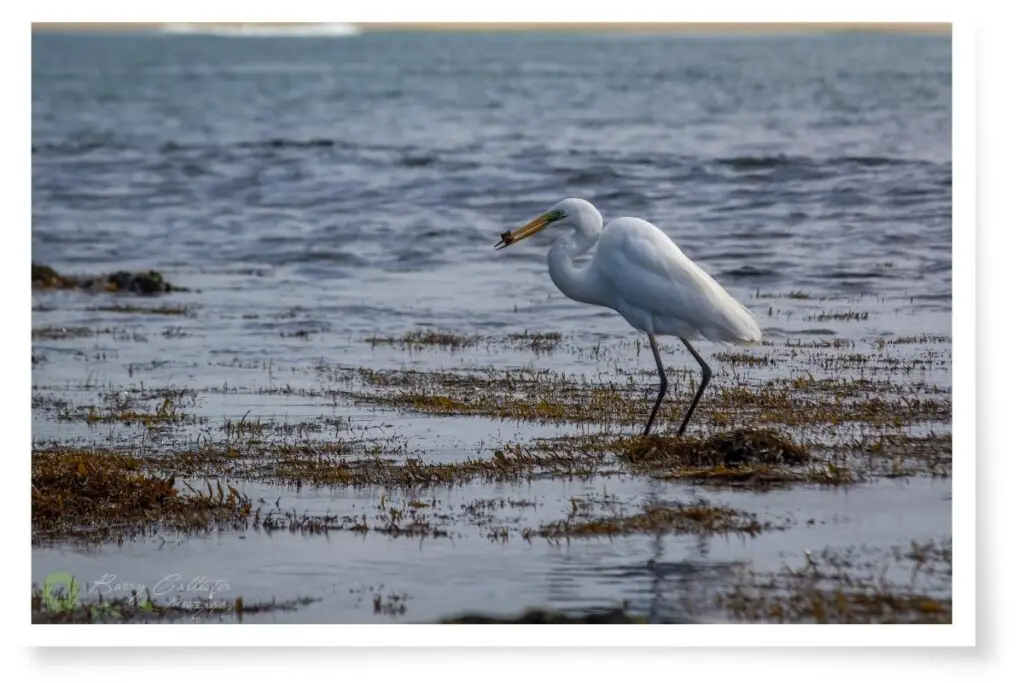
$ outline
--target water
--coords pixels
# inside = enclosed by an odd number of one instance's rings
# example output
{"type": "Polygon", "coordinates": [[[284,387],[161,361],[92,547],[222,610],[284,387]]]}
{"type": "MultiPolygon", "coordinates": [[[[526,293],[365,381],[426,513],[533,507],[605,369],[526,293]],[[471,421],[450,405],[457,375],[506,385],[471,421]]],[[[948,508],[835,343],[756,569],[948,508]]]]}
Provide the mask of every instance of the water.
{"type": "MultiPolygon", "coordinates": [[[[458,461],[505,442],[574,428],[412,414],[304,396],[253,393],[266,387],[317,387],[316,364],[430,369],[527,365],[583,373],[602,371],[586,354],[471,349],[412,353],[363,341],[426,327],[497,336],[528,330],[561,332],[580,348],[631,341],[637,336],[616,314],[565,300],[548,280],[544,255],[552,237],[545,235],[497,253],[497,236],[569,195],[590,199],[606,216],[639,215],[655,223],[757,315],[769,340],[841,338],[863,346],[901,335],[951,336],[951,46],[949,37],[851,34],[754,37],[573,35],[371,34],[346,37],[227,37],[181,34],[33,36],[33,260],[75,274],[154,268],[191,290],[159,301],[192,308],[193,317],[134,316],[98,311],[96,294],[34,292],[33,328],[87,326],[100,333],[80,340],[33,339],[33,396],[59,396],[81,406],[109,389],[174,385],[199,391],[196,412],[216,423],[248,413],[296,421],[325,414],[402,435],[429,460],[458,461]],[[814,321],[814,312],[855,310],[867,319],[814,321]],[[758,298],[759,292],[812,292],[808,301],[758,298]]],[[[146,541],[85,551],[65,546],[34,548],[33,579],[58,569],[151,582],[158,573],[222,575],[246,598],[312,595],[323,601],[297,611],[255,618],[304,621],[425,620],[465,610],[512,612],[532,603],[563,608],[625,599],[662,619],[716,620],[720,614],[671,596],[719,585],[736,562],[766,567],[834,543],[878,547],[950,536],[949,480],[892,482],[828,491],[798,489],[762,497],[616,479],[435,492],[448,506],[487,496],[540,501],[527,513],[547,522],[562,516],[571,496],[606,489],[633,502],[651,494],[683,501],[697,494],[768,515],[801,512],[840,519],[828,532],[799,530],[747,541],[633,537],[614,542],[494,544],[475,528],[455,540],[290,536],[219,535],[173,543],[146,541]],[[409,595],[402,616],[374,615],[368,596],[378,586],[409,595]]],[[[371,504],[380,492],[279,490],[259,494],[310,512],[371,504]]],[[[112,434],[33,410],[36,440],[105,439],[112,434]]],[[[948,362],[913,377],[949,387],[948,362]]],[[[613,361],[619,366],[653,370],[646,351],[613,361]]],[[[692,365],[680,348],[663,350],[669,365],[692,365]]],[[[910,353],[948,353],[948,342],[911,347],[910,353]]],[[[792,368],[765,368],[754,375],[792,372],[792,368]]]]}

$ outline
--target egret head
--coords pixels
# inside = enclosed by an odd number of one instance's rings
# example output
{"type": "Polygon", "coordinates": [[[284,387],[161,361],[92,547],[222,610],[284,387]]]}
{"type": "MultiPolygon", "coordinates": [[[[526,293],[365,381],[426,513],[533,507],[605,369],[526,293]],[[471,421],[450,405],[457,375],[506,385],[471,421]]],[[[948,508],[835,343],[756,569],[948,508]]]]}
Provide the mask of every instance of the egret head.
{"type": "Polygon", "coordinates": [[[598,226],[600,226],[600,215],[590,202],[580,199],[570,198],[562,200],[554,205],[547,211],[534,218],[518,229],[507,231],[501,235],[501,241],[495,245],[495,249],[501,249],[511,245],[539,232],[553,225],[579,223],[580,219],[589,214],[597,215],[598,226]]]}

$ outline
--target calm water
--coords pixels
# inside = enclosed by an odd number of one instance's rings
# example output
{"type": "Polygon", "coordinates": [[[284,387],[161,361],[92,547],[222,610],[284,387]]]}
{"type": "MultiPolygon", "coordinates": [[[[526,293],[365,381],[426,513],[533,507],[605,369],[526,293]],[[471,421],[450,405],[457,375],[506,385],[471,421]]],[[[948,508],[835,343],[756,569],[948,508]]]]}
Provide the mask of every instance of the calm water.
{"type": "MultiPolygon", "coordinates": [[[[246,413],[292,419],[337,414],[368,426],[397,429],[432,460],[464,458],[503,440],[560,432],[557,428],[399,414],[364,406],[252,393],[258,387],[317,385],[313,365],[454,368],[473,364],[542,366],[588,373],[594,364],[573,353],[549,356],[476,350],[414,354],[364,343],[369,335],[398,335],[421,326],[495,335],[527,330],[559,331],[583,345],[632,339],[636,334],[615,314],[565,300],[546,277],[546,236],[495,253],[497,235],[569,195],[589,198],[608,218],[637,214],[657,224],[759,316],[769,338],[840,337],[862,343],[890,335],[951,335],[951,58],[949,37],[887,36],[686,37],[396,34],[330,38],[227,38],[197,35],[33,36],[33,259],[76,274],[152,267],[193,290],[160,303],[188,305],[197,313],[182,320],[95,312],[95,296],[79,293],[33,293],[33,326],[118,327],[88,340],[33,340],[33,394],[59,394],[78,404],[97,401],[98,389],[175,385],[200,391],[197,410],[215,422],[246,413]],[[828,309],[870,311],[866,320],[812,322],[800,314],[823,306],[804,302],[755,298],[756,291],[806,291],[835,300],[828,309]]],[[[370,586],[407,594],[408,620],[427,620],[466,609],[506,612],[531,604],[571,607],[627,599],[657,617],[684,620],[715,617],[671,595],[714,583],[736,562],[774,564],[835,543],[879,547],[949,535],[949,482],[915,481],[832,491],[709,495],[741,509],[786,516],[795,509],[837,520],[835,525],[753,541],[634,538],[564,547],[493,543],[473,532],[457,542],[377,538],[221,535],[172,543],[144,542],[89,551],[60,547],[34,549],[33,578],[58,570],[151,583],[157,574],[223,575],[242,596],[286,598],[313,593],[322,603],[270,619],[333,621],[383,620],[368,607],[370,586]]],[[[560,518],[570,496],[610,487],[622,498],[658,495],[687,500],[693,489],[619,480],[439,491],[447,506],[486,496],[536,499],[538,520],[560,518]]],[[[356,508],[380,493],[248,489],[310,512],[356,508]]],[[[36,439],[107,438],[36,410],[32,426],[36,439]]],[[[928,377],[948,386],[948,364],[928,377]]],[[[667,349],[668,363],[686,363],[679,350],[667,349]]],[[[647,356],[622,361],[647,368],[647,356]]]]}

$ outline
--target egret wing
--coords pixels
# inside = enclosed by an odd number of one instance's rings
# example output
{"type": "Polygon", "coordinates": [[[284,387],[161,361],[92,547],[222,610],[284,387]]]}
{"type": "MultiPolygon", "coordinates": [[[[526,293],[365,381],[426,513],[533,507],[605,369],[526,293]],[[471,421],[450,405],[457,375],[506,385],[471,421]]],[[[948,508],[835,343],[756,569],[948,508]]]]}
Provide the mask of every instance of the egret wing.
{"type": "Polygon", "coordinates": [[[643,311],[652,317],[678,321],[681,325],[696,329],[706,338],[718,341],[755,341],[760,339],[760,331],[750,312],[725,291],[715,280],[687,257],[664,232],[646,221],[632,217],[614,220],[605,227],[594,262],[624,305],[643,311]]]}

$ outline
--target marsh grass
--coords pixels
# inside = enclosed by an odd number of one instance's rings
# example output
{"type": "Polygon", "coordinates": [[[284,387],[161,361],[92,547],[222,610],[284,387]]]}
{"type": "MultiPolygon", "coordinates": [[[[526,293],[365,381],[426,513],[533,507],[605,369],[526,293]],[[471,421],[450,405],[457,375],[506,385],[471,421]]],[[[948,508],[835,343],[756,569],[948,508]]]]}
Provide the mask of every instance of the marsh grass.
{"type": "Polygon", "coordinates": [[[376,533],[394,538],[405,537],[432,538],[448,537],[451,533],[445,526],[445,522],[454,521],[450,516],[434,512],[433,508],[425,509],[414,500],[394,501],[383,495],[377,505],[377,514],[371,518],[366,515],[319,515],[299,514],[294,511],[271,511],[264,516],[259,508],[254,515],[253,527],[269,534],[283,530],[293,533],[316,535],[328,535],[332,532],[349,532],[361,535],[376,533]]]}
{"type": "MultiPolygon", "coordinates": [[[[215,356],[210,365],[272,377],[270,384],[248,379],[198,390],[232,406],[303,405],[303,418],[281,421],[264,414],[208,420],[209,412],[193,414],[197,390],[127,388],[115,391],[90,375],[83,384],[33,388],[32,409],[97,426],[80,443],[33,447],[33,542],[120,540],[165,529],[194,534],[227,527],[258,535],[346,536],[349,542],[377,534],[400,544],[457,544],[466,533],[503,545],[664,534],[751,537],[795,523],[763,512],[761,518],[720,504],[641,501],[581,493],[527,499],[499,486],[469,500],[444,489],[468,485],[587,480],[590,491],[619,479],[652,478],[671,499],[718,487],[755,490],[803,486],[852,486],[875,477],[948,476],[951,470],[950,388],[924,380],[949,368],[948,338],[925,336],[845,339],[805,334],[707,354],[716,374],[686,437],[673,437],[700,377],[680,346],[665,348],[670,384],[653,437],[636,437],[647,418],[658,387],[645,342],[632,339],[575,346],[560,334],[528,331],[490,336],[420,328],[400,336],[366,338],[371,346],[391,346],[379,352],[394,369],[327,365],[283,367],[267,358],[215,356]],[[348,487],[343,510],[289,510],[244,496],[242,481],[298,490],[307,487],[348,487]],[[458,444],[460,423],[474,443],[454,461],[442,442],[443,462],[418,449],[423,432],[409,432],[394,415],[406,412],[455,417],[444,421],[458,444]],[[475,447],[482,422],[460,418],[485,418],[525,423],[563,436],[497,442],[488,436],[475,447]],[[547,370],[548,359],[533,358],[523,367],[499,368],[480,352],[508,352],[558,353],[587,374],[547,370]],[[464,352],[438,362],[453,369],[426,369],[432,360],[402,352],[433,350],[464,352]],[[118,424],[147,427],[125,437],[118,424]],[[96,405],[75,405],[100,391],[96,405]],[[109,430],[108,449],[93,444],[109,430]],[[332,417],[306,417],[329,406],[332,417]],[[567,509],[548,513],[553,498],[567,509]],[[347,496],[364,502],[349,508],[347,496]]],[[[825,571],[819,557],[816,568],[750,576],[721,598],[720,608],[743,621],[887,621],[943,619],[949,601],[926,590],[825,571]]],[[[281,313],[245,314],[241,318],[299,321],[265,326],[274,333],[306,340],[322,330],[304,308],[281,313]]],[[[533,610],[515,616],[456,616],[471,623],[598,623],[602,617],[533,610]]],[[[933,572],[944,549],[922,545],[904,549],[901,560],[933,572]]],[[[374,613],[393,617],[405,610],[405,596],[381,591],[375,596],[374,613]]],[[[33,329],[35,339],[83,339],[99,333],[83,327],[33,329]]],[[[180,367],[181,360],[160,358],[147,363],[132,358],[128,375],[180,367]]],[[[812,312],[806,291],[761,297],[791,299],[792,319],[812,312]]],[[[153,307],[123,305],[98,307],[117,313],[154,313],[153,307]]],[[[812,319],[858,321],[858,316],[827,310],[812,319]]],[[[55,287],[78,287],[78,281],[40,272],[55,287]]],[[[626,610],[606,610],[607,624],[633,620],[626,610]]],[[[139,341],[139,335],[115,334],[114,341],[139,341]]],[[[192,315],[184,306],[164,315],[192,315]]],[[[129,608],[119,619],[137,618],[129,608]]]]}
{"type": "MultiPolygon", "coordinates": [[[[593,470],[585,458],[564,458],[498,451],[491,457],[482,457],[447,463],[434,463],[409,453],[405,439],[399,434],[375,436],[357,432],[348,424],[336,419],[309,420],[298,423],[282,423],[245,416],[238,420],[227,420],[221,427],[224,439],[197,438],[186,444],[172,442],[159,449],[127,447],[122,454],[136,459],[155,471],[183,477],[229,476],[238,479],[298,487],[307,486],[372,486],[416,489],[433,486],[455,486],[473,481],[494,482],[517,482],[540,476],[585,476],[593,470]]],[[[66,447],[54,446],[37,449],[41,452],[59,452],[66,447]]],[[[81,450],[103,455],[104,449],[88,448],[81,450]]],[[[117,413],[122,418],[133,413],[117,413]]]]}
{"type": "MultiPolygon", "coordinates": [[[[669,394],[653,437],[622,436],[646,421],[655,386],[650,371],[622,370],[595,377],[552,371],[530,365],[516,368],[462,367],[456,370],[383,369],[315,365],[319,388],[278,386],[264,392],[339,402],[343,400],[434,415],[475,416],[523,422],[598,426],[602,431],[505,444],[487,456],[437,464],[410,453],[402,434],[374,438],[352,434],[352,424],[336,418],[281,423],[263,416],[224,420],[219,441],[206,430],[186,447],[168,445],[168,429],[204,421],[183,410],[195,393],[123,391],[107,393],[102,404],[75,408],[62,401],[33,402],[33,407],[56,411],[58,419],[143,426],[166,445],[149,453],[135,448],[129,455],[167,475],[208,477],[221,475],[290,486],[342,486],[422,489],[433,486],[456,486],[472,482],[519,482],[542,478],[584,478],[637,475],[716,486],[759,488],[800,484],[850,485],[874,476],[950,475],[952,439],[941,429],[951,415],[950,389],[911,377],[923,363],[942,363],[944,356],[933,349],[913,356],[890,351],[921,341],[909,338],[854,351],[843,340],[769,342],[756,349],[717,353],[718,378],[702,401],[689,434],[681,438],[670,436],[697,385],[692,369],[672,370],[669,394]],[[790,376],[749,377],[751,369],[793,364],[790,376]]],[[[463,348],[479,341],[471,336],[420,329],[401,340],[378,341],[463,348]]],[[[503,343],[540,348],[563,341],[559,334],[522,332],[505,336],[503,343]]]]}
{"type": "Polygon", "coordinates": [[[168,389],[156,391],[111,391],[104,394],[100,405],[71,406],[67,402],[53,399],[48,403],[40,404],[40,407],[56,408],[56,418],[61,421],[81,421],[91,426],[106,424],[120,424],[126,426],[140,426],[150,430],[161,430],[178,426],[202,424],[206,418],[184,411],[185,406],[195,405],[196,392],[184,389],[168,389]],[[142,404],[148,402],[153,405],[147,406],[142,404]]]}
{"type": "Polygon", "coordinates": [[[763,429],[738,429],[714,434],[706,438],[690,437],[637,437],[613,442],[612,447],[636,472],[646,473],[663,480],[685,480],[706,485],[751,488],[763,488],[796,484],[842,485],[853,484],[861,478],[849,468],[829,463],[813,457],[808,449],[776,431],[763,429]]]}
{"type": "MultiPolygon", "coordinates": [[[[36,586],[32,589],[31,602],[32,623],[41,624],[128,623],[173,622],[206,618],[216,620],[231,616],[238,622],[242,622],[245,615],[290,611],[318,602],[321,598],[305,597],[281,601],[276,600],[247,602],[240,596],[231,600],[215,598],[181,598],[168,600],[154,599],[147,590],[140,594],[133,590],[131,595],[109,599],[101,594],[97,600],[82,600],[58,609],[52,609],[44,598],[42,589],[36,586]]],[[[60,600],[68,600],[67,590],[59,589],[53,593],[60,600]]]]}
{"type": "Polygon", "coordinates": [[[531,351],[535,353],[552,352],[563,342],[563,335],[558,332],[533,332],[527,331],[500,336],[488,336],[441,330],[422,329],[408,332],[400,337],[374,335],[363,340],[372,347],[383,346],[393,346],[408,350],[422,350],[428,348],[442,348],[452,351],[474,347],[481,347],[486,349],[503,348],[531,351]]]}
{"type": "MultiPolygon", "coordinates": [[[[354,432],[352,426],[336,419],[287,423],[245,417],[222,425],[223,439],[198,439],[186,448],[173,445],[162,450],[136,449],[121,453],[168,477],[225,477],[295,487],[373,487],[408,490],[414,494],[435,487],[451,487],[474,483],[519,483],[542,479],[586,480],[611,476],[648,476],[667,481],[687,481],[701,485],[758,488],[804,484],[828,486],[849,486],[876,476],[910,476],[925,471],[948,474],[949,459],[936,457],[934,448],[951,446],[948,438],[882,436],[829,443],[809,441],[795,442],[789,435],[770,429],[736,429],[703,436],[622,436],[612,433],[583,434],[508,443],[486,454],[453,462],[432,462],[410,451],[401,434],[374,436],[354,432]]],[[[300,521],[298,529],[311,530],[318,524],[326,530],[360,528],[353,520],[300,521]]],[[[103,449],[78,449],[102,457],[103,449]]],[[[59,445],[38,452],[61,452],[59,445]]]]}
{"type": "Polygon", "coordinates": [[[375,595],[372,602],[374,614],[382,614],[388,616],[399,616],[404,614],[407,610],[405,602],[408,598],[407,594],[390,593],[386,595],[382,594],[375,595]]]}
{"type": "MultiPolygon", "coordinates": [[[[735,616],[746,622],[809,623],[952,623],[952,600],[932,598],[926,595],[894,593],[883,588],[849,589],[825,589],[810,587],[797,587],[786,594],[776,595],[738,591],[723,601],[723,605],[735,616]]],[[[774,583],[760,588],[766,590],[775,588],[774,583]]]]}
{"type": "Polygon", "coordinates": [[[770,525],[761,523],[755,515],[739,511],[723,506],[715,506],[703,501],[692,504],[672,503],[647,503],[637,514],[579,519],[576,510],[565,520],[544,525],[536,532],[540,537],[556,539],[563,538],[608,537],[641,533],[683,533],[704,536],[719,534],[738,534],[755,536],[768,529],[770,525]]]}
{"type": "Polygon", "coordinates": [[[508,335],[505,339],[507,343],[514,348],[531,350],[536,353],[543,352],[552,352],[560,345],[563,340],[563,334],[556,332],[549,332],[531,333],[527,330],[522,333],[513,333],[508,335]]]}
{"type": "Polygon", "coordinates": [[[610,475],[649,476],[664,480],[685,481],[711,487],[755,488],[786,487],[801,484],[836,486],[853,484],[868,479],[870,472],[847,464],[834,463],[824,459],[831,454],[829,444],[799,444],[777,431],[761,429],[738,429],[707,436],[637,436],[623,437],[612,434],[597,434],[537,439],[526,445],[510,445],[504,450],[523,456],[555,458],[589,464],[590,472],[610,475]]]}
{"type": "Polygon", "coordinates": [[[716,433],[705,438],[693,437],[640,436],[621,440],[611,445],[626,462],[636,465],[680,466],[703,467],[714,465],[733,466],[752,463],[793,465],[807,463],[811,458],[807,450],[775,430],[763,429],[737,429],[726,432],[716,433]]]}
{"type": "Polygon", "coordinates": [[[716,427],[729,427],[741,421],[797,427],[824,426],[840,426],[846,424],[856,424],[874,428],[901,428],[912,424],[933,423],[948,423],[951,417],[951,400],[946,396],[932,397],[906,394],[876,393],[864,391],[846,393],[829,383],[815,385],[799,377],[788,381],[788,388],[780,381],[769,382],[759,387],[737,386],[723,387],[708,404],[709,422],[716,427]]]}
{"type": "Polygon", "coordinates": [[[783,293],[763,292],[758,288],[755,293],[755,298],[762,299],[782,299],[807,300],[811,298],[811,294],[801,290],[794,290],[787,293],[783,293]]]}
{"type": "MultiPolygon", "coordinates": [[[[221,427],[224,439],[196,439],[188,449],[177,446],[139,456],[151,465],[181,476],[225,476],[291,486],[369,486],[415,488],[464,485],[471,482],[510,483],[546,478],[588,479],[602,476],[645,475],[667,480],[687,480],[703,484],[761,488],[796,484],[849,485],[873,476],[908,476],[923,472],[949,476],[951,442],[946,434],[916,437],[878,433],[822,441],[806,438],[794,442],[792,434],[769,428],[741,428],[682,436],[624,436],[610,432],[538,438],[525,442],[509,442],[485,455],[453,462],[435,463],[411,452],[401,434],[373,436],[356,432],[350,423],[333,417],[292,423],[245,416],[237,420],[226,420],[221,427]]],[[[132,408],[110,409],[110,415],[125,419],[136,419],[132,408]]]]}
{"type": "MultiPolygon", "coordinates": [[[[625,379],[604,381],[528,368],[443,371],[355,369],[334,373],[346,386],[337,390],[356,401],[434,415],[470,415],[517,421],[532,421],[613,425],[641,425],[647,419],[653,400],[653,382],[640,372],[627,375],[625,379]]],[[[874,428],[900,428],[921,423],[948,423],[951,416],[950,392],[922,382],[896,382],[890,377],[827,378],[805,373],[787,378],[773,378],[757,382],[729,381],[724,377],[706,393],[694,418],[718,429],[750,424],[827,428],[848,425],[864,425],[874,428]]],[[[669,396],[659,413],[659,419],[677,423],[695,387],[692,381],[670,383],[669,396]]],[[[732,364],[775,363],[759,355],[741,354],[732,364]]]]}
{"type": "Polygon", "coordinates": [[[948,596],[924,591],[915,586],[916,578],[923,573],[942,574],[948,581],[952,571],[952,548],[949,542],[941,544],[930,541],[922,544],[912,543],[910,548],[894,548],[891,554],[876,561],[858,564],[850,559],[850,554],[827,550],[814,556],[808,553],[803,566],[796,569],[786,568],[773,574],[762,574],[748,571],[740,574],[735,585],[718,597],[717,603],[734,618],[746,622],[809,623],[952,623],[952,601],[948,596]],[[885,579],[885,573],[895,565],[911,566],[911,582],[898,585],[885,579]]]}
{"type": "Polygon", "coordinates": [[[416,330],[405,333],[402,337],[384,337],[375,335],[365,339],[372,347],[381,346],[396,346],[408,349],[421,349],[429,347],[439,347],[454,350],[475,346],[484,340],[484,336],[472,334],[463,334],[452,332],[436,330],[416,330]]]}
{"type": "Polygon", "coordinates": [[[271,465],[271,478],[282,482],[316,486],[332,485],[361,486],[379,486],[387,488],[422,488],[434,486],[455,486],[475,481],[492,483],[526,481],[544,472],[554,477],[557,469],[544,467],[545,463],[526,458],[499,457],[466,460],[455,463],[430,463],[418,458],[407,458],[402,461],[386,460],[382,458],[332,458],[313,451],[282,458],[271,465]]]}
{"type": "Polygon", "coordinates": [[[863,321],[868,319],[869,311],[827,311],[804,317],[805,321],[823,322],[830,321],[863,321]]]}
{"type": "Polygon", "coordinates": [[[508,525],[485,511],[520,510],[531,505],[530,501],[510,499],[487,499],[456,509],[444,509],[436,498],[425,499],[421,493],[437,486],[452,486],[473,481],[519,481],[559,469],[554,465],[502,456],[450,464],[425,463],[413,457],[395,461],[358,454],[366,444],[349,443],[329,449],[282,443],[241,444],[236,440],[230,443],[206,444],[194,451],[156,455],[142,450],[138,457],[106,450],[56,446],[33,450],[33,532],[35,541],[82,540],[97,542],[168,530],[202,532],[223,526],[269,534],[283,532],[317,536],[343,531],[365,535],[371,533],[394,537],[440,538],[451,536],[459,525],[477,526],[493,541],[508,541],[508,525]],[[254,479],[296,486],[334,486],[373,487],[392,493],[380,497],[375,514],[315,514],[266,506],[262,499],[255,503],[233,486],[219,483],[228,475],[237,480],[254,479]]]}
{"type": "Polygon", "coordinates": [[[814,484],[832,486],[840,486],[854,484],[867,478],[850,468],[828,464],[799,469],[774,466],[750,465],[735,467],[722,466],[681,468],[655,473],[655,477],[666,480],[684,480],[709,486],[727,486],[735,488],[749,488],[756,489],[797,484],[814,484]]]}
{"type": "Polygon", "coordinates": [[[880,337],[878,341],[881,347],[886,344],[897,345],[926,345],[947,344],[951,343],[951,339],[943,335],[904,335],[888,339],[880,337]]]}
{"type": "Polygon", "coordinates": [[[78,339],[95,336],[98,336],[101,332],[96,329],[82,326],[70,327],[64,327],[46,326],[48,327],[32,328],[32,339],[56,340],[78,339]]]}
{"type": "Polygon", "coordinates": [[[836,443],[832,452],[838,457],[856,458],[865,468],[881,476],[902,477],[926,474],[935,477],[949,477],[952,473],[952,434],[931,432],[914,435],[902,433],[879,434],[863,437],[855,437],[836,443]]]}
{"type": "Polygon", "coordinates": [[[59,448],[52,450],[33,450],[31,472],[33,541],[76,539],[96,542],[111,539],[119,539],[166,529],[181,531],[205,531],[219,524],[246,524],[252,503],[230,485],[224,488],[218,479],[215,490],[207,480],[205,494],[182,482],[191,493],[182,493],[175,485],[177,479],[151,473],[139,459],[115,453],[69,448],[59,448]]]}
{"type": "Polygon", "coordinates": [[[169,316],[187,316],[192,313],[187,307],[181,306],[164,306],[154,307],[117,304],[115,305],[98,306],[88,308],[87,310],[100,312],[124,314],[154,315],[169,316]]]}

